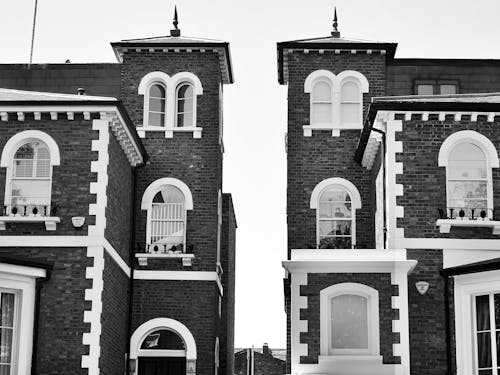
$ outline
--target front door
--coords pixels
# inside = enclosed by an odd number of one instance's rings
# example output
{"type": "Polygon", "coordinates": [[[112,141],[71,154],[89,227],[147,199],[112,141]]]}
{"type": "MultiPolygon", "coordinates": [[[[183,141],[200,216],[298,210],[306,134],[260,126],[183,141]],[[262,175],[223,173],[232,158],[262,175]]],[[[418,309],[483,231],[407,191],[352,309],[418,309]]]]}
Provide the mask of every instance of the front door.
{"type": "Polygon", "coordinates": [[[186,375],[186,359],[179,357],[139,357],[138,366],[138,375],[186,375]]]}

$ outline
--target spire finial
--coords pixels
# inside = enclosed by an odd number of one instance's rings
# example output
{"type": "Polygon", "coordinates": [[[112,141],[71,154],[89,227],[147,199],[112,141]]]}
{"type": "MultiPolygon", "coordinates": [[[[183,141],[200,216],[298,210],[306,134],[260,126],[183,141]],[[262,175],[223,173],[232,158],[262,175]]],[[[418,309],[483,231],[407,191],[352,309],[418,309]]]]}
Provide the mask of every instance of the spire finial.
{"type": "Polygon", "coordinates": [[[337,26],[338,28],[338,21],[336,7],[334,9],[333,29],[333,30],[331,33],[332,36],[336,38],[339,38],[340,36],[340,31],[339,33],[337,26]]]}
{"type": "Polygon", "coordinates": [[[179,37],[180,35],[180,30],[178,27],[178,18],[177,9],[175,5],[174,12],[174,16],[173,23],[174,29],[171,29],[170,31],[170,35],[174,37],[179,37]]]}

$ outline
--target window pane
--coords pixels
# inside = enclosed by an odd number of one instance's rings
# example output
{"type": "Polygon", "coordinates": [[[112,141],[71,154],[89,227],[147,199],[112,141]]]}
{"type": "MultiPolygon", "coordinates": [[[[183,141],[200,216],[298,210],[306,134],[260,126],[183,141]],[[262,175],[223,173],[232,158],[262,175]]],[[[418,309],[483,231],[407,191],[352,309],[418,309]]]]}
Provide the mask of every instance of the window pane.
{"type": "Polygon", "coordinates": [[[331,121],[331,104],[329,103],[322,103],[320,104],[316,103],[312,105],[312,111],[313,111],[312,115],[311,120],[313,124],[324,123],[330,123],[331,121]]]}
{"type": "Polygon", "coordinates": [[[46,205],[50,205],[50,190],[51,184],[50,180],[12,180],[12,204],[46,205]]]}
{"type": "Polygon", "coordinates": [[[487,330],[490,328],[489,305],[489,295],[483,295],[481,296],[476,296],[476,312],[477,330],[480,331],[487,330]]]}
{"type": "Polygon", "coordinates": [[[344,220],[340,221],[330,220],[322,220],[319,222],[320,236],[351,236],[351,220],[344,220]]]}
{"type": "Polygon", "coordinates": [[[35,150],[36,144],[35,142],[31,142],[21,146],[17,151],[14,157],[16,159],[34,159],[35,155],[35,150]]]}
{"type": "Polygon", "coordinates": [[[193,123],[193,114],[188,112],[189,113],[179,113],[177,117],[177,126],[180,127],[190,127],[194,126],[193,123]]]}
{"type": "Polygon", "coordinates": [[[360,113],[361,105],[356,103],[347,103],[349,104],[344,103],[342,104],[341,105],[341,122],[344,123],[357,123],[361,121],[360,117],[360,113]]]}
{"type": "MultiPolygon", "coordinates": [[[[495,315],[496,329],[500,329],[500,294],[495,294],[494,297],[494,303],[495,315]]],[[[500,355],[498,358],[500,359],[500,355]]]]}
{"type": "Polygon", "coordinates": [[[0,364],[0,375],[10,375],[10,365],[2,364],[0,364]]]}
{"type": "Polygon", "coordinates": [[[164,113],[165,111],[165,101],[166,100],[162,99],[151,98],[150,101],[149,107],[149,111],[157,112],[161,112],[164,113]]]}
{"type": "Polygon", "coordinates": [[[486,157],[484,153],[481,148],[480,148],[474,144],[467,142],[455,146],[450,154],[450,160],[455,161],[459,161],[482,160],[486,160],[486,157]]]}
{"type": "Polygon", "coordinates": [[[2,363],[6,363],[10,364],[11,362],[12,350],[12,343],[13,329],[11,328],[0,328],[0,362],[2,363]]]}
{"type": "Polygon", "coordinates": [[[14,162],[14,177],[24,178],[25,177],[34,177],[33,172],[34,160],[24,159],[15,159],[14,162]]]}
{"type": "Polygon", "coordinates": [[[13,327],[14,317],[14,309],[15,295],[11,293],[1,293],[1,301],[0,299],[1,307],[1,321],[0,323],[2,327],[6,327],[11,328],[13,327]]]}
{"type": "Polygon", "coordinates": [[[444,85],[440,85],[440,94],[443,95],[452,95],[457,93],[456,86],[457,85],[451,84],[442,84],[444,85]]]}
{"type": "Polygon", "coordinates": [[[320,249],[351,249],[352,247],[352,241],[351,237],[326,237],[320,239],[319,246],[320,249]]]}
{"type": "Polygon", "coordinates": [[[161,113],[157,113],[151,112],[149,114],[148,125],[151,126],[164,126],[164,123],[165,115],[161,113]]]}
{"type": "Polygon", "coordinates": [[[350,197],[348,193],[344,190],[336,188],[329,188],[329,189],[321,193],[320,202],[342,201],[350,201],[350,197]]]}
{"type": "Polygon", "coordinates": [[[360,102],[359,93],[359,89],[357,85],[352,82],[348,82],[342,85],[341,98],[341,102],[353,102],[358,103],[360,102]]]}
{"type": "Polygon", "coordinates": [[[422,84],[417,86],[417,95],[433,95],[433,85],[427,84],[422,84]]]}
{"type": "Polygon", "coordinates": [[[148,335],[144,340],[141,346],[141,349],[160,350],[185,350],[184,342],[177,334],[169,330],[158,330],[148,335]]]}
{"type": "Polygon", "coordinates": [[[165,88],[162,86],[157,84],[151,86],[150,91],[149,93],[150,97],[159,98],[165,98],[165,88]]]}
{"type": "Polygon", "coordinates": [[[313,101],[331,101],[331,86],[326,82],[319,82],[314,85],[313,92],[313,101]]]}
{"type": "Polygon", "coordinates": [[[50,177],[51,166],[50,165],[50,160],[48,159],[38,159],[36,163],[36,177],[46,178],[50,177]]]}
{"type": "Polygon", "coordinates": [[[193,88],[191,85],[187,84],[183,84],[183,85],[179,87],[178,92],[178,98],[189,98],[193,97],[193,88]]]}
{"type": "Polygon", "coordinates": [[[454,199],[455,198],[481,198],[486,199],[487,195],[486,181],[449,181],[448,186],[448,191],[450,198],[454,199]]]}
{"type": "Polygon", "coordinates": [[[319,218],[333,218],[335,217],[340,218],[351,218],[351,205],[349,202],[345,203],[339,202],[320,202],[319,209],[319,218]]]}
{"type": "Polygon", "coordinates": [[[477,336],[478,361],[478,368],[487,368],[492,366],[492,358],[491,345],[490,332],[485,332],[483,333],[478,333],[477,336]]]}
{"type": "Polygon", "coordinates": [[[490,369],[488,370],[479,370],[479,375],[492,375],[492,370],[490,369]]]}
{"type": "Polygon", "coordinates": [[[462,161],[458,162],[454,161],[450,161],[449,166],[449,179],[487,179],[486,165],[486,161],[462,161]]]}
{"type": "Polygon", "coordinates": [[[178,102],[178,113],[187,112],[193,112],[194,99],[192,98],[188,98],[190,99],[179,99],[178,102]]]}
{"type": "Polygon", "coordinates": [[[355,295],[343,295],[332,298],[331,303],[331,347],[334,349],[368,349],[368,332],[367,299],[363,297],[355,295]]]}

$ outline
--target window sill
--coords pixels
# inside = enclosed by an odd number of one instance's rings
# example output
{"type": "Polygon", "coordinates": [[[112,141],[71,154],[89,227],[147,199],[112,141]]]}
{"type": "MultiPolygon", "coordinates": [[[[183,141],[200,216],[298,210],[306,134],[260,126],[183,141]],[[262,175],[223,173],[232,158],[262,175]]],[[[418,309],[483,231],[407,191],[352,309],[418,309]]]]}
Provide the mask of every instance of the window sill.
{"type": "Polygon", "coordinates": [[[318,363],[331,362],[362,362],[365,364],[382,364],[383,357],[380,355],[357,355],[353,354],[351,355],[320,355],[318,358],[318,363]]]}
{"type": "Polygon", "coordinates": [[[46,231],[55,231],[57,225],[60,221],[60,217],[38,216],[17,216],[0,216],[0,230],[6,230],[6,223],[45,223],[46,231]]]}
{"type": "Polygon", "coordinates": [[[201,138],[202,131],[202,127],[173,127],[151,126],[144,126],[136,129],[138,134],[140,138],[145,138],[147,132],[165,132],[165,138],[173,138],[173,134],[176,132],[192,132],[194,138],[198,139],[201,138]]]}
{"type": "Polygon", "coordinates": [[[312,130],[328,130],[332,132],[332,137],[340,137],[340,130],[355,129],[362,129],[362,125],[355,123],[345,123],[338,125],[334,125],[331,123],[321,123],[317,124],[313,124],[303,125],[303,137],[312,137],[312,130]]]}
{"type": "Polygon", "coordinates": [[[192,259],[194,259],[194,254],[188,254],[184,253],[178,254],[167,254],[161,253],[163,254],[140,253],[138,253],[135,255],[138,260],[140,266],[147,266],[148,259],[182,259],[183,266],[192,266],[192,259]]]}
{"type": "Polygon", "coordinates": [[[500,221],[492,220],[486,220],[478,219],[474,220],[468,219],[438,219],[436,222],[436,226],[438,226],[441,233],[450,233],[451,227],[469,227],[476,228],[481,227],[492,228],[493,234],[500,235],[500,221]]]}

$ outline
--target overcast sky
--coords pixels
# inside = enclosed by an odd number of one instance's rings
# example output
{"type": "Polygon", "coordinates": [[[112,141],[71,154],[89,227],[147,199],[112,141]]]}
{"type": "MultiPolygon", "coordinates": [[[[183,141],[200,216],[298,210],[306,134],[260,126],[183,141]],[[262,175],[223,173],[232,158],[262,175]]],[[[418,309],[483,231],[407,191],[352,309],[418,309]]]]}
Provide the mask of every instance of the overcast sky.
{"type": "MultiPolygon", "coordinates": [[[[400,43],[395,57],[484,58],[500,58],[499,26],[500,1],[496,0],[335,0],[247,0],[178,0],[177,4],[179,13],[179,26],[183,35],[229,41],[236,83],[225,87],[225,121],[224,192],[232,192],[238,221],[237,244],[236,347],[260,346],[266,341],[273,347],[286,347],[286,321],[283,307],[282,262],[286,256],[286,159],[284,145],[284,134],[286,130],[286,88],[277,83],[276,42],[296,39],[330,35],[334,4],[338,10],[339,28],[343,36],[355,38],[400,43]]],[[[108,42],[124,39],[168,35],[175,1],[166,0],[38,0],[38,16],[34,55],[34,63],[62,63],[68,58],[73,62],[112,62],[116,61],[108,42]]],[[[28,63],[34,0],[0,0],[0,63],[28,63]]]]}

